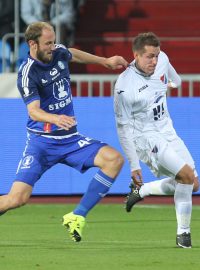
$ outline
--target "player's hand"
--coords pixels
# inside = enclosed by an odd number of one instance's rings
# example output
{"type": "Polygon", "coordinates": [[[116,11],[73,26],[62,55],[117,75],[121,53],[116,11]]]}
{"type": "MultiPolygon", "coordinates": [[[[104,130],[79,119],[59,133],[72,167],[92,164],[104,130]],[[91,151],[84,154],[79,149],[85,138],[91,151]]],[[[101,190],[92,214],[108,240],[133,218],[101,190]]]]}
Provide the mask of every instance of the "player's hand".
{"type": "Polygon", "coordinates": [[[105,61],[105,67],[112,69],[117,69],[126,68],[128,66],[128,62],[121,56],[112,56],[114,57],[106,58],[105,61]]]}
{"type": "Polygon", "coordinates": [[[74,117],[70,116],[62,115],[55,115],[56,117],[55,116],[55,120],[54,124],[61,128],[66,129],[64,130],[68,130],[75,125],[76,125],[76,121],[74,117]]]}
{"type": "Polygon", "coordinates": [[[142,172],[141,169],[137,169],[139,170],[135,170],[131,172],[131,177],[134,183],[138,188],[142,186],[143,184],[142,172]]]}

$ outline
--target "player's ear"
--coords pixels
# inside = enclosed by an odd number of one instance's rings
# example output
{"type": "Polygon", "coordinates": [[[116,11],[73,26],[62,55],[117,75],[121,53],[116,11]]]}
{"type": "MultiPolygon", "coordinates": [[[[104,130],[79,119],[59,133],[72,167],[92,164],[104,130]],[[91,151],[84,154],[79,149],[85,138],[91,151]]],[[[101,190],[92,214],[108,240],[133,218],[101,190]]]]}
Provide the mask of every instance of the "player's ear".
{"type": "Polygon", "coordinates": [[[134,59],[136,59],[138,55],[138,52],[136,51],[134,52],[133,53],[134,59]]]}
{"type": "Polygon", "coordinates": [[[29,40],[28,43],[30,48],[35,49],[37,48],[37,43],[33,40],[29,40]]]}

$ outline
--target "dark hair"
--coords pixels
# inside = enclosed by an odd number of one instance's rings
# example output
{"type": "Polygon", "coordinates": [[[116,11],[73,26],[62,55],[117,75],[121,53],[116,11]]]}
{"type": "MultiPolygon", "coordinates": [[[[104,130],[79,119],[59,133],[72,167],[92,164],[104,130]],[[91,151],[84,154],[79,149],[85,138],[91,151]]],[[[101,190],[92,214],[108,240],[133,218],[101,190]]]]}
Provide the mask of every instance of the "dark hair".
{"type": "Polygon", "coordinates": [[[37,42],[39,37],[43,34],[42,33],[43,29],[48,29],[54,31],[53,26],[46,22],[35,22],[31,24],[27,27],[27,28],[25,32],[25,40],[28,44],[28,41],[33,40],[37,42]]]}
{"type": "Polygon", "coordinates": [[[139,51],[143,53],[144,51],[145,53],[145,46],[149,46],[158,47],[160,46],[160,41],[158,37],[152,32],[148,32],[146,33],[141,33],[137,36],[136,37],[133,41],[133,51],[139,51]]]}

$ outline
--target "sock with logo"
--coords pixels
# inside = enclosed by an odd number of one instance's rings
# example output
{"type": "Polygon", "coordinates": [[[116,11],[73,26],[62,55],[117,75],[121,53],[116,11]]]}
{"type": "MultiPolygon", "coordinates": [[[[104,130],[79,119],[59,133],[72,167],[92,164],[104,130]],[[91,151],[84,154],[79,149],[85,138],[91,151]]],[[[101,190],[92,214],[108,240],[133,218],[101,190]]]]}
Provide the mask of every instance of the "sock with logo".
{"type": "Polygon", "coordinates": [[[91,181],[86,192],[82,198],[80,202],[77,206],[73,212],[74,214],[83,216],[85,217],[90,210],[106,195],[113,183],[115,179],[112,178],[106,175],[100,170],[95,174],[95,175],[91,181]]]}

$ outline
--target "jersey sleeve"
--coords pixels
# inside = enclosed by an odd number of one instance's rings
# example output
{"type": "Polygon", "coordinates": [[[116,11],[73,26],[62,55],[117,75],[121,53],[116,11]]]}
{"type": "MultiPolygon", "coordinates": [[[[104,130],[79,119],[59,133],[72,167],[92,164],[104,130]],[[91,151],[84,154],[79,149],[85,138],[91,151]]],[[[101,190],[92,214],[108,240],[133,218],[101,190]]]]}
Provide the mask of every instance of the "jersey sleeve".
{"type": "Polygon", "coordinates": [[[140,165],[138,156],[136,152],[134,141],[134,133],[133,127],[132,127],[130,122],[131,116],[131,108],[128,107],[131,106],[130,102],[126,102],[124,95],[126,90],[124,86],[125,84],[125,79],[119,78],[119,79],[116,83],[114,91],[114,108],[116,124],[117,131],[120,143],[125,154],[129,162],[131,171],[135,170],[140,169],[140,165]]]}
{"type": "Polygon", "coordinates": [[[66,59],[68,62],[71,61],[72,57],[72,55],[70,51],[69,51],[67,47],[66,47],[62,44],[55,44],[55,48],[61,50],[59,51],[64,52],[65,55],[67,59],[66,59]]]}
{"type": "Polygon", "coordinates": [[[181,84],[181,78],[177,73],[173,66],[169,63],[168,72],[169,79],[170,85],[171,87],[176,88],[180,86],[181,84]]]}
{"type": "Polygon", "coordinates": [[[125,154],[129,162],[131,171],[137,170],[141,168],[140,165],[138,156],[136,150],[134,142],[132,128],[129,126],[131,125],[125,124],[126,125],[117,124],[117,131],[120,143],[125,154]]]}
{"type": "Polygon", "coordinates": [[[29,59],[27,59],[31,61],[29,61],[22,66],[18,74],[17,85],[19,91],[25,104],[27,105],[35,100],[40,100],[40,97],[38,93],[37,76],[31,68],[33,63],[34,62],[29,59]]]}
{"type": "Polygon", "coordinates": [[[129,107],[131,105],[125,100],[124,96],[126,89],[125,84],[126,80],[127,79],[123,77],[123,73],[122,76],[119,77],[115,85],[114,92],[114,110],[116,122],[120,124],[125,124],[129,123],[129,119],[131,118],[131,111],[129,107]]]}

